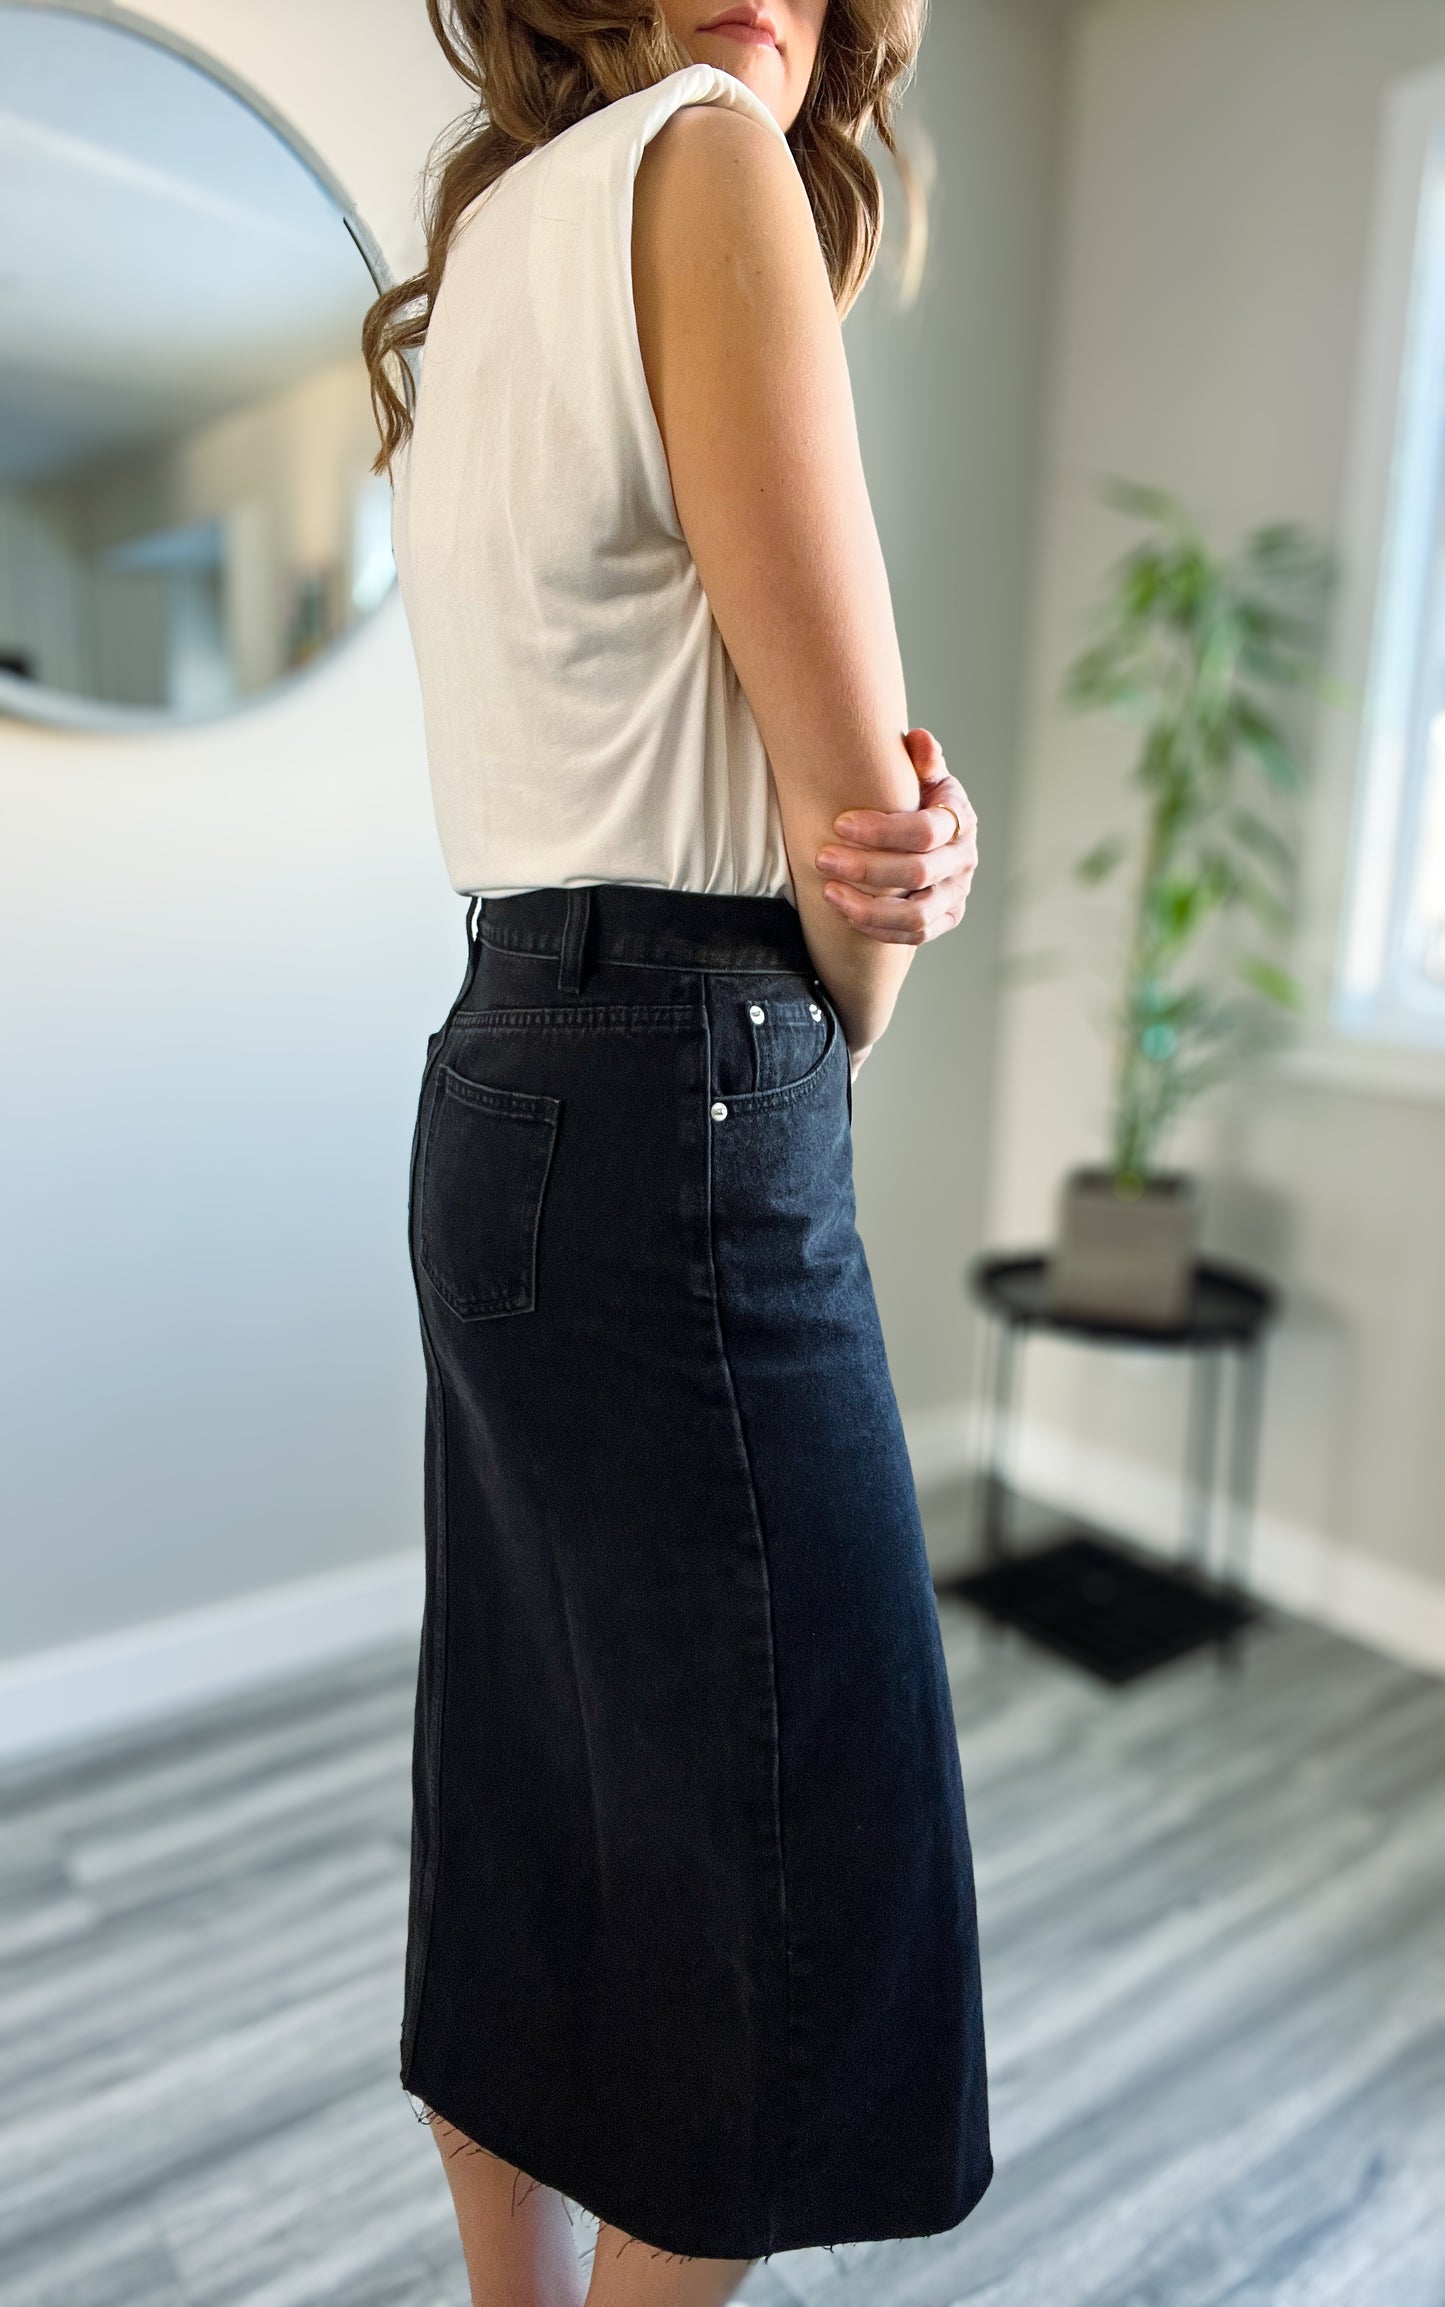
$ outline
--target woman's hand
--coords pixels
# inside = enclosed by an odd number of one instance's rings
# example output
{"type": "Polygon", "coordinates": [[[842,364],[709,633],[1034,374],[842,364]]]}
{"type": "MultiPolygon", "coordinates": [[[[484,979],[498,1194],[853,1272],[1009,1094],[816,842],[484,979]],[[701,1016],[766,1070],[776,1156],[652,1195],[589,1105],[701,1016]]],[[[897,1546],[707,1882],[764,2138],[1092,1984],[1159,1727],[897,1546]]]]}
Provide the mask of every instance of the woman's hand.
{"type": "Polygon", "coordinates": [[[850,808],[834,820],[834,838],[814,858],[829,903],[859,931],[879,942],[920,945],[952,929],[962,919],[978,859],[977,817],[961,784],[949,773],[941,748],[928,730],[915,727],[904,740],[921,785],[918,808],[891,812],[850,808]]]}

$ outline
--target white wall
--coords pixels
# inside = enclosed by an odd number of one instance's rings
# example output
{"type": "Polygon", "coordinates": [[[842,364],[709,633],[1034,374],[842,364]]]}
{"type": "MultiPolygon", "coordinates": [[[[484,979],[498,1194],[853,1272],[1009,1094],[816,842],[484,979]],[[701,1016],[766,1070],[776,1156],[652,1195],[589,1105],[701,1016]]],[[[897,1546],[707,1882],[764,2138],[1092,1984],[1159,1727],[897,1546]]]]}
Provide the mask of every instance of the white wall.
{"type": "MultiPolygon", "coordinates": [[[[421,1370],[404,1237],[405,1164],[425,1036],[452,998],[463,960],[461,916],[436,852],[409,641],[395,598],[325,669],[282,699],[215,728],[150,738],[87,740],[0,723],[0,982],[3,986],[4,1375],[0,1383],[0,1656],[11,1656],[406,1547],[418,1536],[421,1370]]],[[[414,253],[413,189],[427,143],[457,106],[421,11],[391,1],[169,0],[151,11],[257,85],[328,159],[397,264],[414,253]]]]}
{"type": "MultiPolygon", "coordinates": [[[[389,1555],[419,1538],[421,1363],[403,1234],[405,1170],[424,1038],[451,998],[462,966],[461,915],[436,852],[408,638],[395,600],[313,680],[223,726],[159,739],[87,741],[0,724],[0,886],[6,1098],[0,1193],[6,1214],[0,1659],[389,1555]]],[[[935,726],[980,807],[986,856],[964,933],[919,956],[897,1023],[860,1080],[856,1110],[860,1211],[905,1407],[954,1399],[967,1381],[959,1265],[981,1235],[993,989],[1031,523],[1033,426],[1042,382],[1059,50],[1045,0],[942,0],[911,104],[938,147],[933,266],[921,305],[900,321],[880,282],[848,321],[865,452],[894,583],[915,716],[935,726]]],[[[152,12],[244,73],[321,149],[398,265],[415,249],[412,196],[426,144],[456,106],[419,7],[396,0],[155,0],[152,12]]]]}
{"type": "Polygon", "coordinates": [[[903,134],[922,126],[935,156],[929,269],[917,305],[901,314],[881,265],[845,325],[868,479],[888,563],[913,719],[933,729],[980,816],[980,864],[963,926],[917,953],[890,1030],[866,1064],[855,1090],[854,1135],[860,1213],[900,1399],[910,1413],[955,1401],[968,1390],[972,1330],[960,1272],[983,1239],[998,992],[996,962],[1003,921],[1035,533],[1038,448],[1046,385],[1063,61],[1059,9],[1043,0],[936,0],[917,79],[904,104],[903,134]]]}
{"type": "MultiPolygon", "coordinates": [[[[1445,18],[1433,0],[1097,0],[1077,22],[1070,78],[1059,325],[1050,424],[1043,572],[1036,608],[1014,942],[1032,948],[1078,931],[1079,904],[1061,899],[1061,870],[1114,815],[1129,746],[1105,725],[1066,721],[1054,699],[1104,571],[1128,533],[1092,501],[1098,478],[1120,471],[1171,487],[1193,504],[1221,543],[1264,518],[1297,517],[1336,538],[1342,511],[1382,99],[1394,77],[1445,55],[1445,18]]],[[[1288,1291],[1288,1318],[1273,1355],[1262,1474],[1264,1528],[1285,1551],[1296,1541],[1315,1566],[1296,1598],[1329,1606],[1328,1586],[1364,1564],[1394,1585],[1396,1619],[1445,1577],[1445,1104],[1285,1078],[1202,1111],[1174,1150],[1205,1168],[1212,1187],[1208,1245],[1273,1269],[1288,1291]]],[[[1049,1230],[1055,1182],[1069,1162],[1101,1153],[1107,1061],[1093,1018],[1104,993],[1075,973],[1009,997],[993,1160],[992,1231],[1024,1243],[1049,1230]]],[[[1029,1415],[1081,1465],[1095,1452],[1146,1477],[1177,1467],[1182,1397],[1177,1372],[1041,1349],[1034,1362],[1029,1415]]],[[[1445,1595],[1435,1596],[1433,1643],[1445,1657],[1445,1595]]]]}

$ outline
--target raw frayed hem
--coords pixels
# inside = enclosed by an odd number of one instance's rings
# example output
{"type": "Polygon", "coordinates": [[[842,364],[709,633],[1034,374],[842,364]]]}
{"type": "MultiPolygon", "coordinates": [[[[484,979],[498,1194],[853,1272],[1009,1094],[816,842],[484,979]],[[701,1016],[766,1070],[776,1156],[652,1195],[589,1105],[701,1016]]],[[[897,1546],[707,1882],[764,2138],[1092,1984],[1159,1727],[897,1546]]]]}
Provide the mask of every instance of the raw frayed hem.
{"type": "MultiPolygon", "coordinates": [[[[403,2093],[417,2121],[437,2134],[437,2126],[443,2126],[454,2135],[456,2145],[445,2145],[438,2137],[438,2144],[447,2159],[466,2153],[485,2155],[497,2162],[506,2164],[506,2159],[471,2139],[449,2120],[403,2087],[403,2093]]],[[[554,2188],[562,2203],[571,2224],[574,2206],[597,2223],[599,2231],[624,2235],[617,2255],[619,2260],[630,2247],[645,2251],[652,2260],[675,2265],[693,2264],[700,2256],[672,2252],[653,2246],[612,2226],[596,2213],[554,2188]]],[[[519,2195],[514,2181],[512,2210],[514,2214],[530,2193],[547,2183],[531,2177],[510,2163],[517,2181],[525,2182],[524,2192],[519,2195]]],[[[748,2267],[766,2263],[775,2254],[768,2252],[746,2261],[748,2267]]],[[[584,2261],[589,2254],[584,2252],[580,2256],[584,2261]]]]}

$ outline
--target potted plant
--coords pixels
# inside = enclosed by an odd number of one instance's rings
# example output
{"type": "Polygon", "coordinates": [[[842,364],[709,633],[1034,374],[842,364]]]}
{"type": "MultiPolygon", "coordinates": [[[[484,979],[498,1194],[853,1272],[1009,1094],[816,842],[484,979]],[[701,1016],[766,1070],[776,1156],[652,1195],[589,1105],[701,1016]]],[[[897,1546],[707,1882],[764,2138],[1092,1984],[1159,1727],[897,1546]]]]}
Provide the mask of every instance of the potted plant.
{"type": "Polygon", "coordinates": [[[1251,1056],[1280,1042],[1302,994],[1277,954],[1292,921],[1298,872],[1293,806],[1304,778],[1277,712],[1280,699],[1315,681],[1329,556],[1305,530],[1283,524],[1256,529],[1233,558],[1215,557],[1181,507],[1161,491],[1116,481],[1104,493],[1112,505],[1147,524],[1146,535],[1115,567],[1093,640],[1069,670],[1063,695],[1076,711],[1110,710],[1140,727],[1140,744],[1131,782],[1143,799],[1142,820],[1131,835],[1112,831],[1091,845],[1072,870],[1084,886],[1102,888],[1132,856],[1136,871],[1124,928],[1121,980],[1110,1020],[1114,1046],[1109,1162],[1072,1171],[1062,1185],[1050,1288],[1055,1306],[1163,1327],[1177,1326],[1187,1309],[1200,1203],[1197,1180],[1159,1165],[1167,1136],[1185,1108],[1251,1056]]]}

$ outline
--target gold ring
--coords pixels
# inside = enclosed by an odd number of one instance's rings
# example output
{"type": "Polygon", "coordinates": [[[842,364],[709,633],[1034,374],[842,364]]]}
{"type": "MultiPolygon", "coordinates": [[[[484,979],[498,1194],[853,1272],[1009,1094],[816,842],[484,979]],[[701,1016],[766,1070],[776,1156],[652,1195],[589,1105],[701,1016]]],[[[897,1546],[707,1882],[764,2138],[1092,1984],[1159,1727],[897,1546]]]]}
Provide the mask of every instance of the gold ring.
{"type": "Polygon", "coordinates": [[[951,805],[940,804],[936,806],[946,809],[954,818],[956,830],[954,835],[946,845],[951,845],[961,839],[963,828],[957,811],[951,805]]]}

